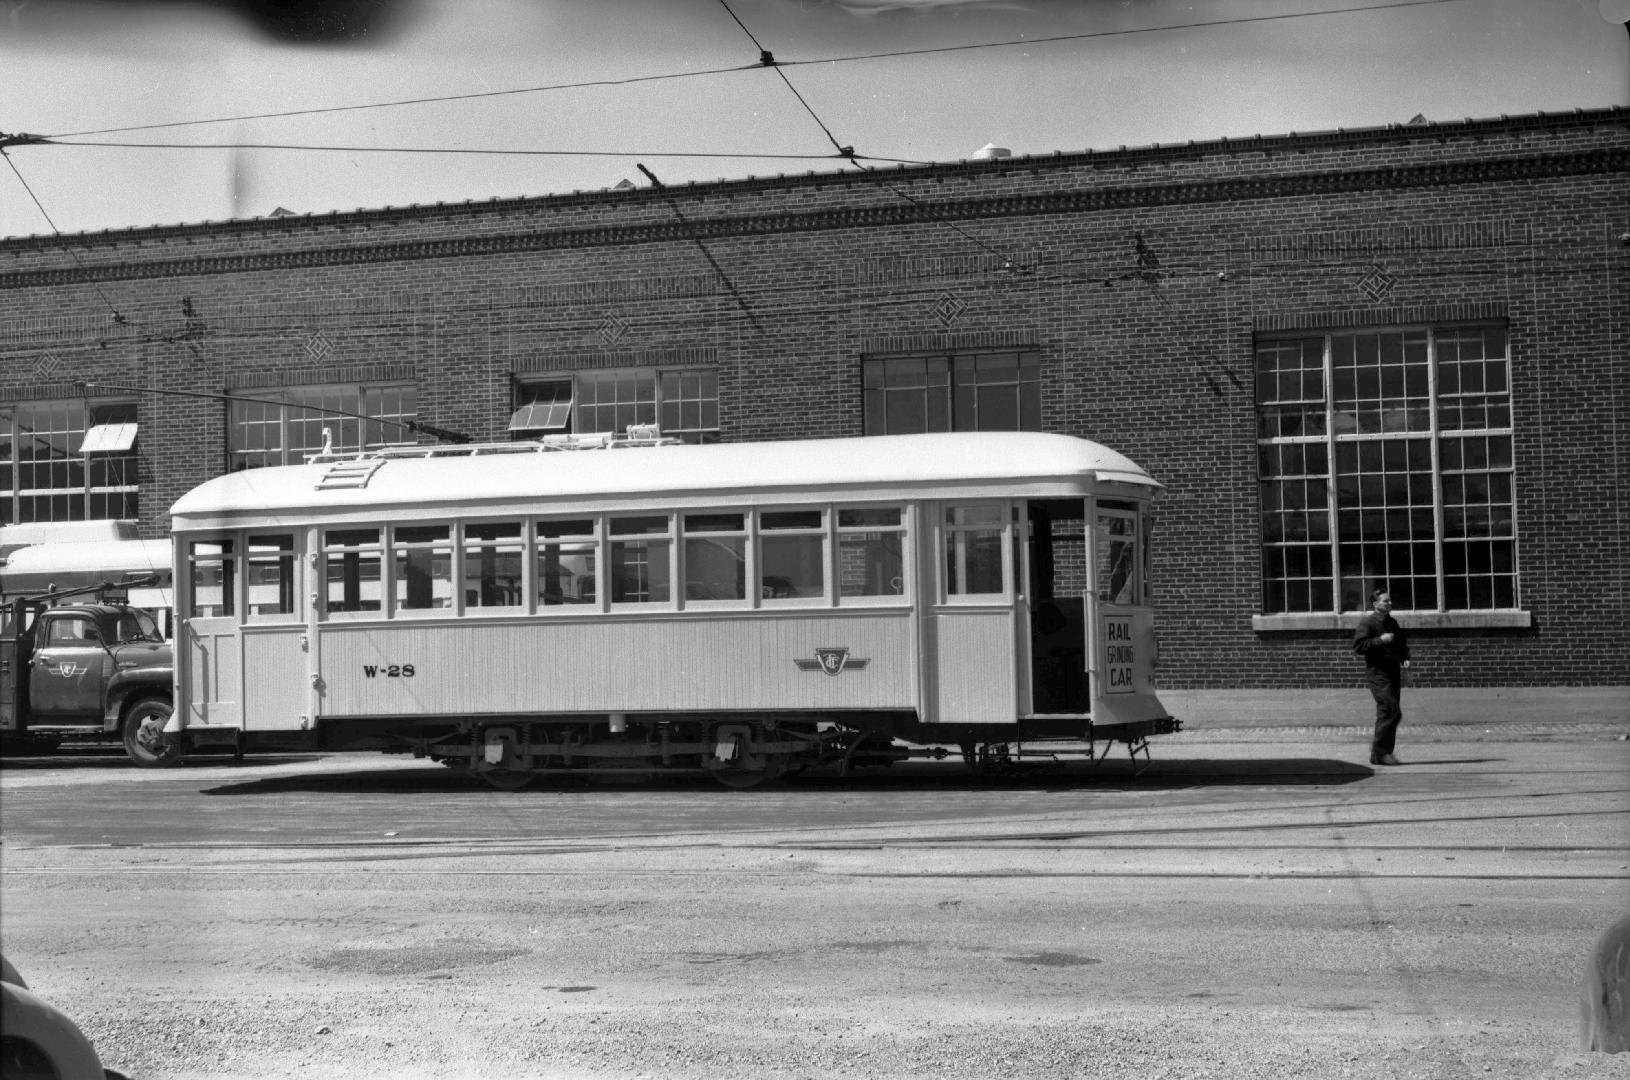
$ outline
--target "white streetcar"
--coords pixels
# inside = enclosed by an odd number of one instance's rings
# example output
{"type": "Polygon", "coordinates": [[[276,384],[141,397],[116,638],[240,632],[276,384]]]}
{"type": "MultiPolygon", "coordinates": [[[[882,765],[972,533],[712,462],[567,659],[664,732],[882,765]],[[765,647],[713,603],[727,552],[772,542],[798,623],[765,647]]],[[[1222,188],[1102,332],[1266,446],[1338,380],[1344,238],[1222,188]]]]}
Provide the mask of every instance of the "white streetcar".
{"type": "Polygon", "coordinates": [[[300,747],[411,752],[514,788],[541,774],[702,770],[735,787],[804,767],[875,765],[959,748],[972,765],[997,766],[1020,754],[1091,755],[1118,742],[1146,755],[1148,736],[1179,730],[1154,691],[1155,635],[1149,576],[1150,504],[1160,486],[1128,458],[1088,440],[1038,433],[939,434],[692,446],[634,428],[626,438],[554,436],[536,443],[400,448],[233,473],[202,484],[174,504],[177,700],[168,735],[187,744],[226,742],[243,750],[300,747]]]}

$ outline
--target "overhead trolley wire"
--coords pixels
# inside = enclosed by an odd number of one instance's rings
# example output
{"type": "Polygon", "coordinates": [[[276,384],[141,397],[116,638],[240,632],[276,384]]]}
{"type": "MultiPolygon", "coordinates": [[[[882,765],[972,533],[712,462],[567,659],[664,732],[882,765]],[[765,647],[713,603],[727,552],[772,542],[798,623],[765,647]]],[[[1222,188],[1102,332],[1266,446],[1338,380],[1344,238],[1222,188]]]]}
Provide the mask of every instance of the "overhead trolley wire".
{"type": "Polygon", "coordinates": [[[54,134],[45,137],[55,139],[212,124],[283,118],[501,97],[562,90],[629,85],[648,82],[707,76],[755,69],[758,65],[750,65],[614,79],[597,80],[447,95],[433,96],[351,105],[321,107],[225,117],[159,123],[54,134]]]}
{"type": "MultiPolygon", "coordinates": [[[[0,158],[4,158],[21,185],[57,237],[61,240],[64,236],[34,191],[3,146],[0,146],[0,158]]],[[[129,320],[114,306],[100,287],[93,279],[88,281],[98,297],[109,310],[116,324],[124,324],[129,320]]],[[[72,247],[66,247],[67,251],[81,270],[85,270],[84,263],[72,247]]]]}
{"type": "Polygon", "coordinates": [[[1183,30],[1187,30],[1468,2],[1464,0],[1390,0],[1384,3],[1319,11],[1296,12],[1053,36],[795,60],[775,59],[763,48],[759,62],[734,66],[613,79],[605,79],[344,105],[54,133],[41,138],[51,140],[222,123],[229,123],[474,100],[565,90],[633,85],[640,83],[712,76],[759,69],[861,62],[975,50],[1029,46],[1183,30]]]}
{"type": "Polygon", "coordinates": [[[778,65],[793,66],[855,62],[987,49],[1046,44],[1183,30],[1200,29],[1333,15],[1340,15],[1463,2],[1467,0],[1393,0],[1389,2],[1357,7],[1287,13],[1196,22],[1011,40],[924,48],[806,60],[777,61],[778,65]]]}
{"type": "MultiPolygon", "coordinates": [[[[830,161],[837,157],[850,158],[853,154],[809,154],[734,152],[597,151],[577,150],[469,148],[445,147],[391,147],[305,144],[245,143],[156,143],[101,141],[62,141],[54,137],[48,144],[81,147],[198,150],[274,150],[323,151],[355,153],[440,154],[496,155],[501,156],[621,157],[743,159],[830,161]]],[[[923,160],[860,155],[864,160],[903,165],[928,165],[934,163],[923,160]]]]}
{"type": "MultiPolygon", "coordinates": [[[[837,151],[837,155],[847,160],[857,168],[867,172],[875,171],[862,163],[853,146],[844,145],[839,141],[779,66],[772,53],[764,47],[731,8],[727,0],[720,0],[721,4],[740,28],[760,51],[760,65],[774,68],[788,89],[816,122],[837,151]]],[[[891,185],[884,185],[895,195],[926,211],[937,221],[964,238],[1003,260],[1006,267],[1016,265],[1009,256],[945,219],[926,204],[891,185]]],[[[887,160],[867,157],[866,160],[887,160]]]]}
{"type": "Polygon", "coordinates": [[[720,0],[721,5],[746,35],[760,51],[760,66],[773,69],[788,89],[822,130],[840,156],[852,157],[854,153],[853,148],[842,144],[834,137],[831,131],[780,68],[772,53],[763,46],[752,32],[731,8],[727,0],[720,0]]]}

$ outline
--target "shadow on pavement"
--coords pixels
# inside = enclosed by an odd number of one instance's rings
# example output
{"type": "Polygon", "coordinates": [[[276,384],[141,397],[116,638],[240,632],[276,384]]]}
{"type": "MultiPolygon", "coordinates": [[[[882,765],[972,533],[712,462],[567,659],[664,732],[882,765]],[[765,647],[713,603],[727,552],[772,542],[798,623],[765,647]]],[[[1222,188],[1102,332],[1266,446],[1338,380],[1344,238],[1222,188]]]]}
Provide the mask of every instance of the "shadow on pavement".
{"type": "MultiPolygon", "coordinates": [[[[116,771],[149,772],[156,774],[184,775],[190,769],[232,767],[234,763],[231,751],[224,748],[216,752],[193,752],[178,765],[162,769],[146,770],[131,761],[121,747],[105,746],[59,747],[48,754],[0,757],[0,771],[19,773],[46,773],[56,771],[116,771]]],[[[286,766],[319,760],[320,754],[288,754],[278,756],[264,755],[248,757],[236,765],[240,768],[286,766]]]]}
{"type": "Polygon", "coordinates": [[[1309,758],[1266,758],[1157,761],[1135,774],[1126,760],[1098,764],[1022,765],[993,774],[971,772],[959,763],[908,763],[888,769],[868,769],[844,775],[813,771],[742,790],[725,789],[701,774],[648,775],[606,778],[570,775],[538,778],[516,791],[497,791],[480,779],[437,766],[270,776],[231,782],[201,790],[206,795],[243,796],[325,792],[372,794],[484,793],[506,799],[591,792],[639,794],[699,790],[734,799],[752,799],[755,795],[826,794],[961,790],[1094,791],[1151,791],[1240,786],[1324,786],[1353,783],[1376,775],[1371,767],[1333,759],[1309,758]]]}

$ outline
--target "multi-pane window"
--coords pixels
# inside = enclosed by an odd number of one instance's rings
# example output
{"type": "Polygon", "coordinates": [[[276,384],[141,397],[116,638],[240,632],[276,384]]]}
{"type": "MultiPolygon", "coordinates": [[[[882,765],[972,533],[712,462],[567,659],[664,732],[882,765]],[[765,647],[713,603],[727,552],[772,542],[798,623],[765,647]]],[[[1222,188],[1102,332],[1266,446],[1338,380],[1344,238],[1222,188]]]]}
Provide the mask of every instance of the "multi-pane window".
{"type": "Polygon", "coordinates": [[[1385,586],[1399,609],[1423,611],[1511,609],[1517,606],[1511,411],[1507,338],[1502,325],[1374,330],[1259,341],[1256,348],[1263,556],[1264,610],[1271,614],[1363,610],[1370,589],[1385,586]]]}
{"type": "Polygon", "coordinates": [[[719,436],[719,398],[716,372],[709,369],[687,370],[640,369],[611,371],[589,371],[523,382],[517,385],[516,410],[508,429],[518,439],[563,433],[623,433],[633,425],[658,425],[663,435],[691,443],[717,443],[719,436]]]}
{"type": "Polygon", "coordinates": [[[244,391],[246,399],[231,402],[229,429],[229,469],[236,470],[266,466],[303,463],[308,455],[322,451],[326,442],[336,452],[351,452],[393,445],[412,445],[419,439],[405,424],[416,419],[416,388],[408,383],[376,386],[341,385],[244,391]]]}
{"type": "Polygon", "coordinates": [[[86,403],[80,399],[21,404],[0,408],[0,524],[94,520],[127,520],[139,517],[139,490],[136,447],[136,405],[132,403],[86,403]]]}
{"type": "Polygon", "coordinates": [[[523,603],[522,570],[524,559],[524,541],[521,522],[471,522],[464,527],[464,601],[467,608],[484,607],[518,607],[523,603]]]}
{"type": "Polygon", "coordinates": [[[875,358],[863,361],[864,430],[871,435],[948,431],[1041,430],[1040,362],[1037,353],[1026,351],[996,351],[875,358]]]}

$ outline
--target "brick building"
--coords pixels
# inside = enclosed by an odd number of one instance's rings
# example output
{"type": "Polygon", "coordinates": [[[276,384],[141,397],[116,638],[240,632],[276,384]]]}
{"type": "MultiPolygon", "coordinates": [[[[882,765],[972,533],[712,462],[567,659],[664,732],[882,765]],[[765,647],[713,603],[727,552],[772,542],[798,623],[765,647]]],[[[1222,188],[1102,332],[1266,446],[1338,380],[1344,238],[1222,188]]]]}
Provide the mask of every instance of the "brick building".
{"type": "Polygon", "coordinates": [[[824,437],[943,427],[1024,427],[1089,436],[1125,452],[1167,485],[1155,543],[1164,684],[1192,691],[1354,687],[1359,673],[1344,644],[1366,587],[1389,584],[1439,687],[1622,687],[1630,681],[1630,357],[1630,110],[1616,109],[862,170],[163,227],[0,240],[0,524],[83,518],[133,518],[144,536],[162,536],[173,500],[221,471],[297,459],[328,433],[338,446],[425,439],[407,421],[492,439],[653,421],[691,441],[824,437]],[[369,424],[300,407],[322,405],[381,419],[369,424]]]}

